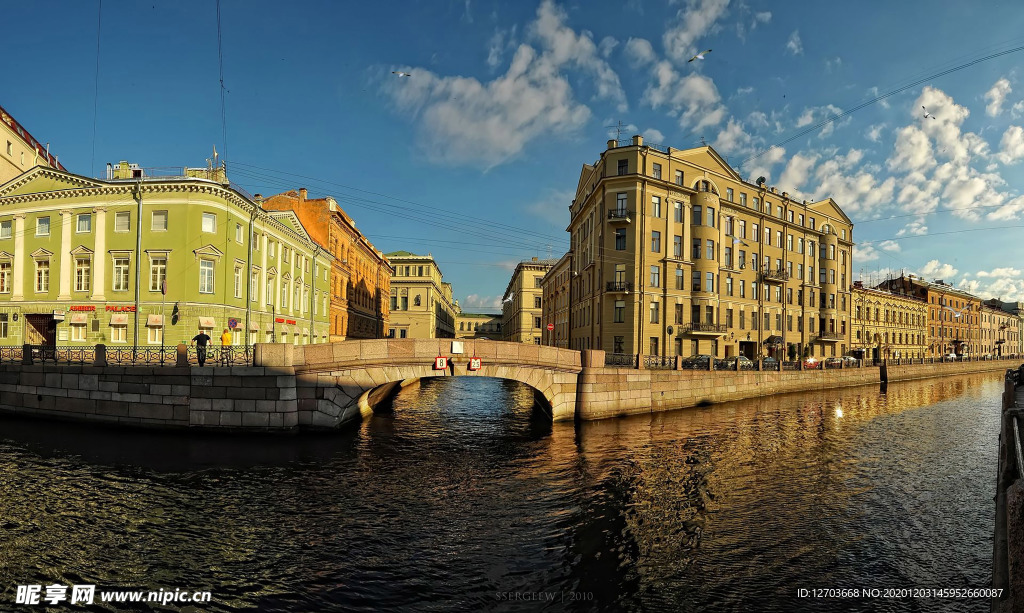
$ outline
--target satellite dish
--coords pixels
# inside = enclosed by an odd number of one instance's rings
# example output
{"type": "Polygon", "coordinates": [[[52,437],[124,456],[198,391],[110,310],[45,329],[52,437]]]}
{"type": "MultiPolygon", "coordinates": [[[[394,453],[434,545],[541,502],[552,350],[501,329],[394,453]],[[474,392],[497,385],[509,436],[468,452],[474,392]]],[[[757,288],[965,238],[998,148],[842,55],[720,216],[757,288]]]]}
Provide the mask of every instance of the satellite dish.
{"type": "Polygon", "coordinates": [[[766,178],[763,176],[759,176],[756,181],[756,184],[760,186],[764,184],[766,182],[766,178]]]}

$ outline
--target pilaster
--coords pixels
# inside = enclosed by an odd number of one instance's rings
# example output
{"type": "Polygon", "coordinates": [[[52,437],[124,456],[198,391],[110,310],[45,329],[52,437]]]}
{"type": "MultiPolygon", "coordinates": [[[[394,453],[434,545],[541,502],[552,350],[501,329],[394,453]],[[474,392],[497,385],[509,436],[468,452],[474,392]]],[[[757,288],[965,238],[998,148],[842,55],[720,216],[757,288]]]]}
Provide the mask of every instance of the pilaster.
{"type": "MultiPolygon", "coordinates": [[[[94,209],[95,217],[95,224],[94,228],[95,234],[93,268],[93,290],[91,298],[94,301],[104,301],[106,258],[105,240],[106,236],[105,208],[99,207],[94,209]]],[[[133,262],[136,267],[140,264],[137,262],[133,262]]],[[[137,229],[141,232],[141,223],[137,229]]]]}
{"type": "Polygon", "coordinates": [[[26,265],[25,248],[25,214],[18,214],[14,216],[14,256],[12,266],[12,277],[13,284],[11,301],[22,301],[24,298],[24,282],[25,276],[24,269],[26,265]]]}
{"type": "Polygon", "coordinates": [[[71,253],[71,236],[73,217],[71,210],[60,210],[61,224],[61,244],[59,252],[60,265],[59,280],[59,294],[57,298],[58,301],[71,301],[71,295],[72,258],[71,253]]]}

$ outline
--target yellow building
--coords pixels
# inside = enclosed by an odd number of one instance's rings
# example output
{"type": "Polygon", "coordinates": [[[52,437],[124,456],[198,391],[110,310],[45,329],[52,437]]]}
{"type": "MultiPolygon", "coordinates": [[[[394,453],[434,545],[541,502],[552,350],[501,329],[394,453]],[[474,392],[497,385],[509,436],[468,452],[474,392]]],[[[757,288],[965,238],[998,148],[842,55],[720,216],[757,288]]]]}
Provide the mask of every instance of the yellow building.
{"type": "Polygon", "coordinates": [[[568,348],[569,342],[569,295],[571,268],[571,255],[567,252],[545,275],[542,280],[542,344],[557,347],[568,348]],[[554,325],[552,330],[547,329],[548,324],[554,325]]]}
{"type": "Polygon", "coordinates": [[[456,316],[456,329],[455,334],[456,338],[501,340],[502,332],[502,314],[479,314],[459,312],[456,316]]]}
{"type": "Polygon", "coordinates": [[[542,280],[547,271],[555,264],[555,260],[540,260],[535,257],[530,260],[525,260],[519,263],[514,271],[503,296],[503,341],[540,344],[545,323],[542,319],[542,307],[543,299],[542,280]]]}
{"type": "Polygon", "coordinates": [[[443,281],[443,275],[430,254],[421,256],[403,250],[385,254],[395,271],[390,283],[390,323],[389,338],[455,338],[455,327],[457,304],[453,301],[452,286],[443,281]]]}
{"type": "Polygon", "coordinates": [[[614,354],[747,356],[752,358],[769,355],[784,359],[804,353],[815,356],[843,355],[850,346],[852,222],[831,198],[815,202],[798,201],[760,180],[748,183],[710,147],[662,150],[644,145],[642,137],[635,135],[629,144],[610,141],[598,161],[583,166],[570,212],[570,248],[577,274],[572,277],[571,349],[599,348],[614,354]]]}
{"type": "Polygon", "coordinates": [[[1000,307],[989,304],[993,301],[986,301],[981,308],[981,335],[979,351],[980,356],[998,357],[1017,353],[1014,347],[1019,344],[1020,318],[1004,310],[1000,307]]]}
{"type": "Polygon", "coordinates": [[[853,355],[869,361],[889,359],[926,357],[928,346],[927,337],[928,303],[922,298],[900,290],[895,285],[891,291],[886,289],[866,288],[858,281],[853,284],[853,334],[852,339],[853,355]]]}
{"type": "Polygon", "coordinates": [[[940,357],[953,353],[959,356],[979,356],[982,320],[980,314],[981,302],[980,298],[940,280],[929,282],[913,275],[903,275],[885,281],[877,288],[915,296],[926,301],[928,308],[927,357],[940,357]]]}
{"type": "Polygon", "coordinates": [[[37,165],[46,166],[64,171],[66,170],[59,162],[56,157],[49,153],[49,144],[43,144],[39,142],[4,109],[0,106],[0,185],[27,171],[37,165]]]}

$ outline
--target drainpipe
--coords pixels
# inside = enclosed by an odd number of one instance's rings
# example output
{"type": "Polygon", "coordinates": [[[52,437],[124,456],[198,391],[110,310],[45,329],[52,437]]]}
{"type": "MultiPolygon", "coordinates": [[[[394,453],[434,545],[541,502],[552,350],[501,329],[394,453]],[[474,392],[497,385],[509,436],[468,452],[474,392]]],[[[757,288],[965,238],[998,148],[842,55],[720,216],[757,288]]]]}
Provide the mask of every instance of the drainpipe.
{"type": "MultiPolygon", "coordinates": [[[[645,218],[646,196],[646,178],[644,178],[642,184],[641,197],[637,203],[636,214],[640,221],[640,235],[637,246],[640,253],[640,267],[638,276],[637,293],[639,303],[638,314],[638,333],[636,351],[637,349],[637,368],[641,368],[643,364],[642,355],[643,328],[644,318],[644,275],[646,260],[645,218]]],[[[643,162],[641,176],[646,177],[646,155],[646,151],[640,151],[643,162]]]]}
{"type": "Polygon", "coordinates": [[[133,356],[133,361],[137,358],[139,334],[140,298],[141,268],[141,260],[142,228],[141,224],[142,220],[142,204],[141,181],[138,181],[133,190],[133,197],[137,202],[136,236],[137,235],[135,259],[136,264],[135,287],[135,306],[134,329],[133,356]]]}
{"type": "Polygon", "coordinates": [[[255,204],[252,209],[249,227],[248,238],[246,273],[246,310],[244,336],[246,349],[252,344],[250,337],[251,333],[250,323],[252,312],[251,314],[252,270],[252,259],[254,227],[254,223],[257,215],[257,209],[255,204]]]}

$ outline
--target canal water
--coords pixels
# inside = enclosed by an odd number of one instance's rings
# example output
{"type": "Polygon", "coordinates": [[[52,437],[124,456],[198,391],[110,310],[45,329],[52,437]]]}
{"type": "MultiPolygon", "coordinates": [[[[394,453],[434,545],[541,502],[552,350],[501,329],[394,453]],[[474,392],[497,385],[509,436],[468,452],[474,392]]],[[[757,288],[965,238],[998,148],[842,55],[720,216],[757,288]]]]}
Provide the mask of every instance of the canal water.
{"type": "Polygon", "coordinates": [[[1000,375],[988,374],[838,390],[825,390],[584,424],[552,424],[533,405],[532,391],[516,382],[476,378],[431,379],[401,391],[390,414],[373,417],[351,431],[335,435],[244,437],[144,433],[4,418],[0,422],[0,612],[43,609],[14,604],[17,584],[96,584],[98,589],[209,590],[214,600],[201,611],[920,611],[988,611],[984,599],[898,598],[798,599],[799,589],[982,588],[990,583],[1000,375]]]}

